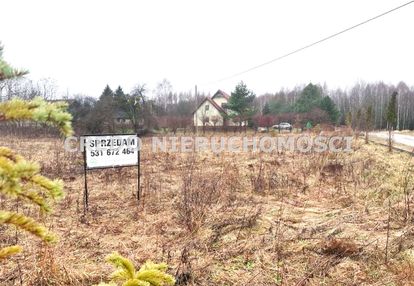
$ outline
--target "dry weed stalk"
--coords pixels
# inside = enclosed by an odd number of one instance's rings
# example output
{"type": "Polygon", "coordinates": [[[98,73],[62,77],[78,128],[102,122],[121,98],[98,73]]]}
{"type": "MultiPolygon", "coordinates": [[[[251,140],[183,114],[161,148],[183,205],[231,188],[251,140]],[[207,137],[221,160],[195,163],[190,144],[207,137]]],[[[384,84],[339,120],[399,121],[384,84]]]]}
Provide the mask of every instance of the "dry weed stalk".
{"type": "Polygon", "coordinates": [[[250,180],[253,192],[256,193],[261,194],[265,194],[266,188],[265,170],[264,172],[265,167],[262,158],[260,158],[257,170],[255,170],[254,166],[252,166],[252,170],[250,176],[250,180]]]}
{"type": "Polygon", "coordinates": [[[210,244],[216,243],[222,236],[226,234],[237,230],[240,233],[241,230],[248,228],[252,228],[256,223],[262,212],[260,208],[256,208],[255,210],[251,209],[248,214],[246,214],[242,217],[231,217],[227,218],[220,222],[216,223],[211,226],[213,233],[210,239],[210,244]]]}
{"type": "Polygon", "coordinates": [[[197,169],[195,157],[192,157],[183,168],[181,172],[182,183],[181,190],[178,196],[178,200],[176,204],[178,212],[178,222],[186,227],[188,231],[193,232],[197,231],[205,221],[208,214],[211,210],[212,205],[218,202],[221,196],[222,191],[222,179],[223,173],[222,171],[217,174],[216,172],[204,172],[197,169]]]}

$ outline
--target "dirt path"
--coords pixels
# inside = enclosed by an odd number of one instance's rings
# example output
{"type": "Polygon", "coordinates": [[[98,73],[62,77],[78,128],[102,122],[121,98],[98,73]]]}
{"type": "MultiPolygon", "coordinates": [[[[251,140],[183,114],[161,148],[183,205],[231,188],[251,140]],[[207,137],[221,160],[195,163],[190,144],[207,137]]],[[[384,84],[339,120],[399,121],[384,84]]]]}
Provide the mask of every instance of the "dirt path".
{"type": "MultiPolygon", "coordinates": [[[[414,136],[412,135],[398,133],[394,133],[393,136],[393,138],[394,142],[400,144],[405,145],[410,147],[414,147],[414,136]]],[[[373,137],[375,137],[386,140],[388,139],[388,132],[386,131],[379,131],[381,132],[376,132],[369,134],[373,137]]]]}

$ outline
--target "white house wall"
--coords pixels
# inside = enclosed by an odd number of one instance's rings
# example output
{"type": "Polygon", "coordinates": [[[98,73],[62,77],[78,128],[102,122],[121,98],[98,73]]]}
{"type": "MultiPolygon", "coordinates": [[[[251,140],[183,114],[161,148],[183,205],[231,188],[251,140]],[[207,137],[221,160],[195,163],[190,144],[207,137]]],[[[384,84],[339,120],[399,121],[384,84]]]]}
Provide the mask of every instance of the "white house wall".
{"type": "Polygon", "coordinates": [[[227,103],[228,101],[227,99],[221,96],[217,96],[215,97],[213,98],[215,99],[211,99],[215,102],[220,106],[223,107],[222,105],[223,103],[227,103]]]}
{"type": "Polygon", "coordinates": [[[207,116],[209,118],[209,122],[205,124],[207,125],[205,126],[214,126],[213,121],[212,123],[212,118],[216,116],[219,118],[218,123],[217,121],[216,126],[222,126],[223,124],[223,118],[219,111],[207,100],[197,109],[197,110],[194,114],[194,125],[197,126],[203,126],[203,120],[202,122],[203,117],[207,116]],[[205,110],[205,106],[209,105],[207,106],[209,106],[208,110],[205,110]]]}

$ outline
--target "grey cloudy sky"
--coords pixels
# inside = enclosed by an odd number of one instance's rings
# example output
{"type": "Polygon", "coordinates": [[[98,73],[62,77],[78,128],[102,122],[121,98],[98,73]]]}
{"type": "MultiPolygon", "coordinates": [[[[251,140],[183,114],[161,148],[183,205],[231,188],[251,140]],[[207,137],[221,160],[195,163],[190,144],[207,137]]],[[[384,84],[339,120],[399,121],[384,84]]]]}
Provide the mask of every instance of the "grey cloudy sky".
{"type": "Polygon", "coordinates": [[[29,78],[36,79],[47,77],[55,79],[61,92],[79,93],[98,97],[106,84],[114,88],[120,84],[127,92],[137,83],[146,83],[149,89],[155,88],[156,83],[166,78],[171,82],[175,91],[189,91],[199,84],[199,90],[213,92],[219,88],[230,92],[238,81],[242,80],[258,94],[309,82],[327,83],[329,87],[348,87],[358,80],[369,81],[383,80],[387,83],[397,83],[402,80],[413,86],[414,48],[413,32],[414,22],[414,3],[393,13],[326,42],[257,70],[226,81],[216,82],[221,78],[231,75],[286,53],[409,1],[383,0],[339,0],[245,1],[240,0],[230,1],[217,0],[201,1],[194,0],[116,1],[45,1],[1,0],[0,39],[5,47],[5,59],[15,66],[30,69],[29,78]]]}

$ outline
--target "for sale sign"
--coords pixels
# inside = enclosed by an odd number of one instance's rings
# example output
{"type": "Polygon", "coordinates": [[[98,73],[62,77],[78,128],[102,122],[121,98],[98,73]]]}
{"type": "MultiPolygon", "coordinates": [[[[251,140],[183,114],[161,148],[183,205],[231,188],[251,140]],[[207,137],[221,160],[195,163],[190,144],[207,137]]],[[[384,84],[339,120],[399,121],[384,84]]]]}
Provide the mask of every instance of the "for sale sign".
{"type": "Polygon", "coordinates": [[[83,136],[84,142],[85,159],[86,169],[109,168],[127,166],[138,166],[139,137],[134,133],[133,135],[91,135],[83,136]]]}

